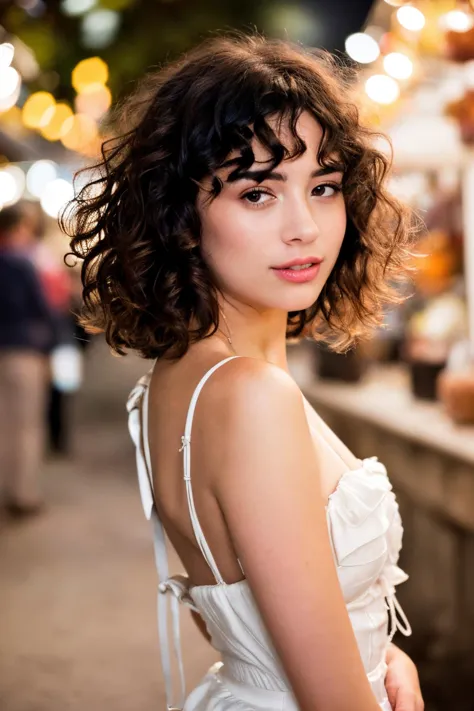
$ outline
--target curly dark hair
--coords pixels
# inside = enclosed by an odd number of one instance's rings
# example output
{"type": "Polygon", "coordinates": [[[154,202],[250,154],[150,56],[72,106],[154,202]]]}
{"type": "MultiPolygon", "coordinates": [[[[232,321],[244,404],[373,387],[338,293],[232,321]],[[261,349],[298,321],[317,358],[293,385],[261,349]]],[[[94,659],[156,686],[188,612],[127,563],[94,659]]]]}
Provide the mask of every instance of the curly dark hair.
{"type": "Polygon", "coordinates": [[[89,182],[80,190],[61,218],[62,229],[71,237],[71,252],[81,259],[84,306],[82,322],[90,331],[105,331],[107,342],[118,354],[132,348],[145,358],[181,358],[192,343],[216,332],[219,317],[217,291],[200,250],[201,225],[196,203],[201,180],[211,177],[211,200],[218,196],[223,186],[216,173],[233,151],[239,152],[230,180],[235,179],[255,162],[251,142],[255,136],[274,159],[260,180],[283,160],[299,156],[307,149],[294,128],[301,113],[307,110],[324,129],[318,159],[321,166],[343,163],[343,187],[348,219],[346,232],[338,259],[317,301],[305,310],[288,313],[287,337],[309,336],[326,342],[333,350],[344,351],[382,322],[384,304],[401,300],[395,284],[406,275],[412,231],[409,213],[384,187],[390,160],[374,146],[375,133],[362,125],[357,107],[351,97],[355,73],[326,52],[306,49],[289,42],[236,33],[210,38],[176,62],[146,77],[116,113],[121,125],[120,135],[103,143],[102,158],[89,182]],[[280,142],[267,121],[270,116],[286,121],[294,138],[292,152],[280,142]]]}

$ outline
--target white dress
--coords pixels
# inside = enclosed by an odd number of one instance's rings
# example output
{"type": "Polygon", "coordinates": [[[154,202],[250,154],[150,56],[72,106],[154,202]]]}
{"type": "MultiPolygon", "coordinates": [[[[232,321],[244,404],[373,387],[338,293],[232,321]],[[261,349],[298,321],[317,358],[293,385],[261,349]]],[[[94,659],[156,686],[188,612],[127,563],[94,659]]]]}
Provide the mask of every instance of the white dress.
{"type": "MultiPolygon", "coordinates": [[[[150,457],[147,431],[149,374],[140,379],[128,399],[129,430],[136,447],[139,484],[145,514],[153,523],[155,554],[159,578],[158,611],[161,654],[168,709],[191,711],[298,711],[297,703],[246,580],[231,584],[224,583],[205,539],[195,509],[191,484],[191,460],[190,453],[192,421],[198,396],[208,378],[233,357],[220,362],[206,373],[195,390],[189,408],[182,444],[185,483],[192,525],[199,546],[216,579],[216,585],[190,586],[184,576],[169,577],[164,531],[153,503],[150,457]],[[197,686],[186,696],[179,635],[179,602],[200,613],[222,661],[212,667],[197,686]],[[176,706],[172,702],[171,659],[167,629],[168,601],[171,605],[174,647],[180,675],[181,697],[176,706]]],[[[410,626],[395,596],[395,586],[409,577],[397,566],[403,532],[397,504],[384,466],[374,458],[364,460],[360,469],[347,471],[341,478],[326,507],[327,521],[336,566],[346,605],[369,682],[382,710],[391,711],[384,684],[387,666],[385,660],[387,647],[397,629],[407,636],[411,634],[410,626]]]]}

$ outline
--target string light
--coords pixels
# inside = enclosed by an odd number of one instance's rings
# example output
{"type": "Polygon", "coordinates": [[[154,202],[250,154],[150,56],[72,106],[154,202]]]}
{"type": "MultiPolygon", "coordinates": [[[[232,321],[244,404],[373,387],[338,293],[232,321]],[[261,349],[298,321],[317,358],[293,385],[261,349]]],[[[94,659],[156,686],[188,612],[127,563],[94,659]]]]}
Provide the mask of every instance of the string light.
{"type": "Polygon", "coordinates": [[[97,0],[62,0],[61,6],[61,10],[67,15],[72,16],[76,16],[81,15],[87,12],[93,8],[97,4],[97,0]]]}
{"type": "Polygon", "coordinates": [[[64,127],[64,132],[60,142],[67,148],[79,152],[84,149],[87,149],[90,144],[98,137],[98,129],[96,123],[90,116],[83,114],[76,114],[65,122],[64,127]]]}
{"type": "Polygon", "coordinates": [[[373,75],[365,82],[365,89],[368,96],[377,103],[387,105],[395,102],[399,98],[400,90],[398,83],[391,77],[384,75],[373,75]]]}
{"type": "Polygon", "coordinates": [[[19,96],[21,88],[21,78],[17,70],[10,66],[0,68],[0,111],[5,111],[14,106],[19,96]]]}
{"type": "Polygon", "coordinates": [[[14,46],[9,43],[2,43],[0,46],[0,70],[6,68],[11,65],[14,55],[14,46]]]}
{"type": "Polygon", "coordinates": [[[41,205],[43,209],[50,217],[57,218],[63,208],[74,196],[74,190],[72,184],[64,179],[58,178],[47,184],[41,198],[41,205]]]}
{"type": "Polygon", "coordinates": [[[108,46],[114,39],[119,29],[121,22],[121,15],[117,12],[107,9],[96,9],[83,16],[82,23],[82,42],[85,47],[98,49],[108,46]]]}
{"type": "Polygon", "coordinates": [[[51,109],[46,112],[44,119],[46,123],[41,129],[42,134],[48,141],[55,141],[60,139],[64,132],[64,127],[65,123],[73,114],[72,110],[66,103],[58,103],[51,109]]]}
{"type": "Polygon", "coordinates": [[[80,93],[87,90],[92,86],[101,86],[106,84],[109,74],[109,70],[107,64],[99,57],[93,57],[80,61],[72,72],[71,82],[76,92],[80,93]]]}
{"type": "Polygon", "coordinates": [[[30,194],[40,199],[47,185],[52,181],[57,178],[57,167],[54,162],[47,160],[38,160],[28,170],[26,178],[26,185],[30,194]]]}
{"type": "Polygon", "coordinates": [[[112,102],[112,96],[109,88],[100,84],[92,85],[85,91],[78,95],[75,100],[75,107],[77,112],[81,114],[86,114],[96,120],[100,120],[110,107],[112,102]]]}
{"type": "Polygon", "coordinates": [[[405,55],[398,52],[392,52],[385,56],[383,63],[385,71],[393,78],[401,80],[406,80],[413,74],[413,62],[405,55]]]}
{"type": "Polygon", "coordinates": [[[444,15],[440,18],[440,25],[443,29],[461,33],[470,30],[474,25],[474,17],[461,10],[454,10],[444,15]]]}
{"type": "Polygon", "coordinates": [[[17,202],[23,195],[25,184],[25,176],[22,170],[18,166],[10,165],[0,171],[0,189],[1,201],[3,206],[11,205],[17,202]]]}
{"type": "Polygon", "coordinates": [[[52,94],[48,92],[40,91],[30,95],[23,106],[22,115],[23,122],[26,127],[36,129],[44,125],[47,121],[48,113],[55,105],[55,100],[52,94]]]}
{"type": "Polygon", "coordinates": [[[348,55],[354,60],[360,63],[372,63],[380,56],[380,49],[378,44],[374,38],[365,33],[355,33],[349,36],[348,36],[345,42],[345,48],[348,55]]]}
{"type": "Polygon", "coordinates": [[[422,30],[426,22],[424,14],[418,9],[412,6],[406,5],[408,6],[403,6],[398,9],[396,15],[398,22],[407,30],[415,32],[422,30]]]}

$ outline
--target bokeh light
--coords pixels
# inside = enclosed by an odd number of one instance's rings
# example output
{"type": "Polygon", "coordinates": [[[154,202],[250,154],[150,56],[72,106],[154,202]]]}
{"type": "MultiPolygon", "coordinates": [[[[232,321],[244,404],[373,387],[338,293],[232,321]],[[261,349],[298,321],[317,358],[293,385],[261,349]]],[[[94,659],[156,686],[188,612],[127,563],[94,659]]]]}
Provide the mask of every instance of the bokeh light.
{"type": "Polygon", "coordinates": [[[52,110],[56,103],[53,95],[48,92],[41,91],[33,94],[27,99],[23,107],[22,116],[23,122],[26,127],[35,129],[43,126],[47,117],[49,111],[52,110]]]}
{"type": "Polygon", "coordinates": [[[77,16],[83,14],[87,12],[96,6],[98,0],[62,0],[61,5],[61,9],[64,14],[71,16],[77,16]]]}
{"type": "Polygon", "coordinates": [[[61,141],[66,148],[79,152],[83,151],[87,152],[89,145],[98,137],[98,129],[94,119],[85,114],[76,114],[65,122],[64,131],[61,141]]]}
{"type": "Polygon", "coordinates": [[[384,75],[372,75],[366,82],[365,87],[367,95],[374,101],[377,103],[387,105],[396,101],[400,94],[400,89],[398,83],[391,77],[384,75]]]}
{"type": "Polygon", "coordinates": [[[72,184],[66,180],[58,178],[47,184],[41,197],[41,205],[46,214],[53,218],[57,218],[64,207],[74,196],[74,192],[72,184]]]}
{"type": "Polygon", "coordinates": [[[14,57],[14,46],[9,43],[0,44],[0,70],[9,67],[14,57]]]}
{"type": "Polygon", "coordinates": [[[107,46],[112,42],[116,35],[120,26],[121,17],[119,13],[112,10],[102,9],[95,10],[85,15],[82,21],[82,41],[84,45],[89,48],[102,48],[107,46]]]}
{"type": "Polygon", "coordinates": [[[392,77],[396,79],[403,80],[407,79],[412,75],[414,67],[413,68],[413,63],[409,57],[399,52],[393,52],[384,57],[383,63],[385,71],[392,77]]]}
{"type": "Polygon", "coordinates": [[[57,166],[53,161],[45,160],[40,160],[32,164],[27,173],[26,180],[27,188],[30,194],[40,199],[47,185],[48,184],[57,178],[57,166]]]}
{"type": "Polygon", "coordinates": [[[345,48],[348,55],[354,60],[360,63],[370,63],[376,60],[380,54],[380,49],[378,44],[374,38],[365,33],[355,33],[346,38],[345,44],[345,48]]]}
{"type": "Polygon", "coordinates": [[[92,57],[82,61],[77,64],[72,73],[71,81],[76,92],[81,93],[85,91],[92,86],[105,85],[108,79],[109,71],[107,64],[100,57],[92,57]]]}
{"type": "Polygon", "coordinates": [[[25,176],[22,170],[18,166],[10,165],[0,170],[0,199],[2,206],[8,206],[20,200],[23,194],[25,186],[25,176]]]}
{"type": "Polygon", "coordinates": [[[407,5],[400,7],[397,11],[396,16],[399,23],[407,30],[415,32],[422,30],[426,22],[424,14],[418,9],[412,6],[407,5]]]}
{"type": "Polygon", "coordinates": [[[0,68],[0,111],[5,111],[14,106],[19,97],[21,86],[21,79],[20,75],[16,69],[10,66],[0,68]]]}
{"type": "Polygon", "coordinates": [[[112,96],[109,88],[99,84],[97,85],[92,85],[86,90],[77,96],[75,100],[75,108],[78,113],[87,115],[96,120],[100,120],[111,106],[112,100],[112,96]]]}
{"type": "Polygon", "coordinates": [[[474,27],[474,16],[471,14],[469,15],[465,12],[461,10],[454,10],[447,13],[440,18],[440,24],[443,29],[458,32],[466,32],[474,27]]]}
{"type": "Polygon", "coordinates": [[[60,102],[47,112],[44,119],[46,123],[42,126],[41,131],[43,137],[50,141],[56,141],[60,139],[64,132],[64,124],[73,114],[72,110],[67,104],[60,102]]]}

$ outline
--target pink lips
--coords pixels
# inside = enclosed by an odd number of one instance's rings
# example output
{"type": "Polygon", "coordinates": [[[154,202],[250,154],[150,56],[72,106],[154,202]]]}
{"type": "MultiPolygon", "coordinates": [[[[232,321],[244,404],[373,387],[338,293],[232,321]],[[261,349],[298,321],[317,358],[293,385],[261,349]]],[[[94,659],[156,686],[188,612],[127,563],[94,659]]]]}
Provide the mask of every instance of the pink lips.
{"type": "Polygon", "coordinates": [[[297,259],[287,263],[281,267],[272,268],[277,276],[287,281],[294,283],[305,283],[314,279],[319,272],[320,266],[322,259],[314,257],[310,257],[305,259],[297,259]],[[302,269],[295,270],[288,268],[292,266],[301,266],[305,264],[312,264],[309,267],[302,269]]]}

